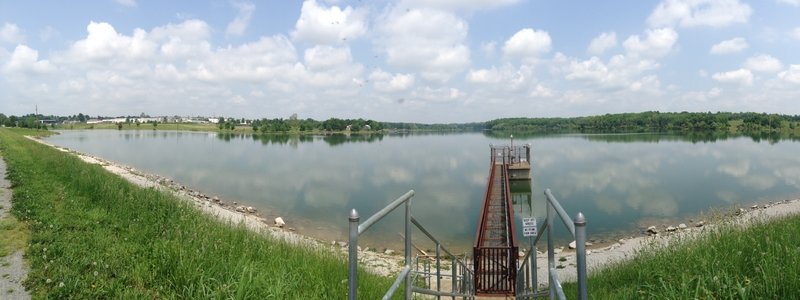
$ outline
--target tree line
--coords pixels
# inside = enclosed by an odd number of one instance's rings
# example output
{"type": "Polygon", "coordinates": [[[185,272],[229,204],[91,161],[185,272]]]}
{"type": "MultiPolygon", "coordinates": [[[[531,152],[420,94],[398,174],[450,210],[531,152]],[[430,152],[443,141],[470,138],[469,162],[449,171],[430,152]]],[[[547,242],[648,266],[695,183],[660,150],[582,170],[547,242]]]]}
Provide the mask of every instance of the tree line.
{"type": "MultiPolygon", "coordinates": [[[[300,132],[323,131],[349,131],[353,132],[366,131],[382,131],[384,128],[383,123],[372,120],[356,119],[347,119],[331,118],[324,121],[318,121],[310,118],[300,119],[293,115],[287,119],[282,118],[247,120],[242,119],[239,124],[249,124],[254,132],[260,132],[264,133],[275,132],[284,133],[292,131],[300,132]]],[[[221,118],[218,124],[220,129],[234,129],[238,122],[235,120],[221,118]]]]}
{"type": "Polygon", "coordinates": [[[568,132],[681,132],[704,131],[721,131],[738,132],[794,130],[800,121],[800,116],[762,113],[698,112],[667,112],[649,111],[640,113],[627,113],[568,118],[509,118],[492,120],[486,123],[486,129],[494,131],[568,132]]]}

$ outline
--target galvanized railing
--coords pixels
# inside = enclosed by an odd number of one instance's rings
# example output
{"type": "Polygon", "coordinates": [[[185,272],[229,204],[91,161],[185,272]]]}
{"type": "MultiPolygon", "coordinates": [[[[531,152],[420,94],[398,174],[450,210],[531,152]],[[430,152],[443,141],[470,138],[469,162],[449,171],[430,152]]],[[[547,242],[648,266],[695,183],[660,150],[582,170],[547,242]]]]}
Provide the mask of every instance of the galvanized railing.
{"type": "Polygon", "coordinates": [[[545,192],[547,203],[547,215],[542,228],[533,239],[529,250],[523,259],[517,274],[516,299],[527,299],[549,295],[550,299],[565,299],[563,289],[556,273],[556,269],[553,236],[553,221],[556,216],[562,221],[576,242],[576,258],[578,299],[588,299],[587,286],[586,253],[585,245],[586,241],[586,221],[584,216],[580,211],[576,216],[574,222],[568,215],[548,188],[545,192]],[[549,290],[539,291],[538,286],[536,259],[537,251],[536,244],[545,232],[547,234],[549,290]]]}
{"type": "Polygon", "coordinates": [[[510,164],[519,163],[523,161],[531,162],[531,145],[529,144],[518,146],[509,146],[495,147],[494,145],[490,145],[490,151],[492,159],[502,160],[510,164]]]}
{"type": "Polygon", "coordinates": [[[358,212],[354,209],[350,212],[349,221],[349,234],[348,263],[349,267],[348,282],[348,299],[357,300],[358,274],[358,239],[360,235],[384,217],[402,204],[405,204],[404,241],[404,266],[392,285],[381,299],[390,299],[401,285],[404,284],[404,299],[411,299],[412,293],[432,295],[439,297],[443,296],[460,297],[467,299],[474,296],[473,274],[463,259],[459,259],[448,250],[435,238],[415,219],[411,215],[411,200],[415,192],[411,190],[395,200],[360,224],[359,223],[360,218],[358,212]],[[412,258],[411,227],[412,223],[417,228],[436,245],[437,286],[436,290],[419,287],[415,287],[413,283],[412,258]],[[451,259],[452,287],[450,292],[441,290],[441,251],[446,253],[451,259]]]}
{"type": "MultiPolygon", "coordinates": [[[[473,297],[475,288],[473,280],[474,276],[473,272],[465,261],[465,258],[459,258],[447,249],[416,220],[412,215],[411,221],[428,239],[435,243],[436,251],[432,260],[435,262],[435,273],[429,270],[423,271],[416,270],[414,275],[428,278],[435,275],[436,285],[436,289],[417,287],[412,285],[413,292],[423,294],[436,296],[439,300],[441,296],[460,297],[464,299],[469,299],[473,297]],[[442,263],[442,251],[450,258],[450,275],[443,275],[441,261],[442,263]],[[451,286],[450,291],[442,291],[443,277],[450,277],[450,282],[451,286]]],[[[432,282],[428,281],[428,285],[431,286],[432,282]]],[[[418,255],[417,263],[420,257],[418,255]]]]}
{"type": "Polygon", "coordinates": [[[508,147],[500,148],[491,147],[490,175],[488,181],[487,188],[477,230],[475,243],[473,250],[476,293],[482,295],[505,295],[514,294],[517,271],[517,251],[516,234],[513,210],[508,180],[508,171],[507,166],[510,160],[508,147]],[[506,236],[502,245],[485,245],[488,222],[487,217],[491,194],[494,187],[495,172],[496,168],[500,168],[500,185],[504,206],[505,221],[503,225],[506,236]],[[498,159],[502,160],[502,164],[496,164],[498,159]],[[502,150],[501,154],[495,150],[502,150]]]}

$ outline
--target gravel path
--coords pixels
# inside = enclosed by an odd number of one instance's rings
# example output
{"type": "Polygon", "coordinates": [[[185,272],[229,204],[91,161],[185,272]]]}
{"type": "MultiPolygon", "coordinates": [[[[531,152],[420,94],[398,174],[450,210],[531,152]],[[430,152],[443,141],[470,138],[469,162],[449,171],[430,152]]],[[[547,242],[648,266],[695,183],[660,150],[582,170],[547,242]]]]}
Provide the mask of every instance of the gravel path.
{"type": "MultiPolygon", "coordinates": [[[[23,253],[21,249],[7,256],[0,258],[0,299],[31,299],[30,295],[21,284],[22,280],[26,277],[29,269],[23,259],[23,253]]],[[[0,219],[4,218],[10,213],[12,193],[10,187],[10,183],[6,178],[6,165],[4,160],[0,158],[0,219]]]]}

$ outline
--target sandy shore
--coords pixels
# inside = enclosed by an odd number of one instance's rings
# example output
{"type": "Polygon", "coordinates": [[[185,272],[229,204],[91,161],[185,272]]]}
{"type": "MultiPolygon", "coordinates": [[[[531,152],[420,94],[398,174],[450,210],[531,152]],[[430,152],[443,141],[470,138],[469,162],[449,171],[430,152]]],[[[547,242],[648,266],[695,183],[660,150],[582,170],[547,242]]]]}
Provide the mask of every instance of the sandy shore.
{"type": "MultiPolygon", "coordinates": [[[[290,243],[322,249],[330,249],[346,254],[346,243],[325,241],[295,233],[293,228],[288,225],[278,226],[275,221],[262,217],[262,213],[251,207],[227,201],[216,196],[209,196],[193,190],[170,179],[154,174],[148,174],[125,165],[57,146],[36,138],[27,137],[32,140],[52,147],[60,151],[73,154],[85,162],[102,166],[106,170],[125,179],[138,186],[145,188],[152,188],[171,193],[179,198],[188,202],[201,211],[218,219],[222,222],[234,225],[242,224],[253,231],[262,233],[290,243]]],[[[363,248],[359,253],[359,263],[373,273],[385,276],[396,274],[400,272],[402,263],[401,251],[390,250],[391,255],[372,249],[363,248]]]]}
{"type": "MultiPolygon", "coordinates": [[[[158,189],[169,192],[189,202],[202,211],[217,218],[222,222],[234,224],[243,224],[254,231],[261,232],[291,243],[330,249],[346,254],[346,243],[325,241],[302,235],[290,230],[288,226],[276,227],[273,220],[267,220],[254,209],[228,202],[223,199],[202,194],[162,176],[144,173],[124,165],[56,146],[35,138],[30,139],[55,148],[61,151],[71,153],[88,163],[100,165],[107,170],[141,187],[158,189]]],[[[800,214],[800,199],[795,199],[761,204],[739,209],[718,220],[699,220],[691,224],[659,225],[654,229],[659,233],[647,235],[638,234],[609,243],[594,245],[588,245],[587,266],[589,273],[600,270],[606,266],[628,260],[647,247],[654,245],[665,244],[676,238],[692,237],[712,228],[723,219],[743,226],[776,218],[800,214]]],[[[396,254],[389,255],[364,248],[359,254],[360,263],[370,271],[385,276],[397,274],[401,269],[403,259],[400,251],[390,251],[396,254]]],[[[576,276],[575,261],[575,252],[566,247],[559,247],[555,249],[556,265],[565,267],[557,270],[559,279],[563,282],[574,281],[576,276]]],[[[537,256],[537,274],[541,286],[546,286],[547,278],[547,263],[546,242],[540,241],[537,256]]],[[[520,244],[520,249],[527,247],[520,244]]]]}

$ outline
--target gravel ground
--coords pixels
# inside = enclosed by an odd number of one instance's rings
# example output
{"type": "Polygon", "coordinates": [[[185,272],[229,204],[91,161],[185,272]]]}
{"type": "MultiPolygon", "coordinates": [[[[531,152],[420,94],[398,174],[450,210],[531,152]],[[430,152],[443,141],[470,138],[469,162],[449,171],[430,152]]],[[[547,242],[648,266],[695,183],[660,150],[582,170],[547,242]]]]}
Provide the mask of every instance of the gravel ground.
{"type": "MultiPolygon", "coordinates": [[[[0,299],[31,299],[30,295],[20,283],[26,278],[29,269],[23,259],[23,250],[19,250],[5,257],[0,257],[0,299]]],[[[10,183],[6,178],[6,165],[4,160],[0,159],[0,208],[0,219],[5,218],[10,211],[11,205],[11,199],[12,193],[10,187],[10,183]]]]}

